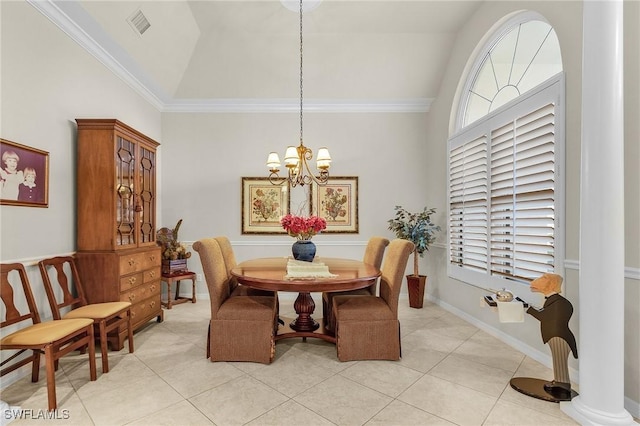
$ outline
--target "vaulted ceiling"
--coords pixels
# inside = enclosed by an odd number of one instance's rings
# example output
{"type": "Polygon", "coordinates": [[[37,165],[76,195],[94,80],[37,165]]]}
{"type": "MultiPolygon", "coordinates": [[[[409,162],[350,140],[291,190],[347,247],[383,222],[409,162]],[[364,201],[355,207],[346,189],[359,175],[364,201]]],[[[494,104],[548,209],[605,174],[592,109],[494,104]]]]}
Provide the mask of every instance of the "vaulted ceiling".
{"type": "MultiPolygon", "coordinates": [[[[166,110],[186,105],[283,103],[292,106],[298,102],[300,62],[299,15],[295,1],[290,11],[281,0],[131,1],[66,1],[50,0],[48,9],[65,16],[62,26],[77,26],[75,38],[86,38],[82,43],[137,86],[166,110]],[[127,20],[141,11],[151,26],[141,35],[127,20]]],[[[310,104],[326,102],[398,104],[402,103],[428,106],[429,100],[435,98],[457,33],[479,6],[481,1],[390,0],[386,1],[324,0],[315,9],[304,12],[303,29],[303,51],[304,97],[310,104]]]]}

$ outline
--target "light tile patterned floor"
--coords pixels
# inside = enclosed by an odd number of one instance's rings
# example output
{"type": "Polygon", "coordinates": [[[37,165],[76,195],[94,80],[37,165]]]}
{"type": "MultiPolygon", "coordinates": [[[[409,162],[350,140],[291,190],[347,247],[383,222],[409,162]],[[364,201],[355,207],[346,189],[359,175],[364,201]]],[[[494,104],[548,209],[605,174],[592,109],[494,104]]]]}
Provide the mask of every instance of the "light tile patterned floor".
{"type": "MultiPolygon", "coordinates": [[[[291,339],[278,342],[275,362],[269,364],[211,362],[205,359],[206,332],[209,315],[208,301],[178,305],[165,312],[165,322],[158,324],[153,322],[135,334],[135,354],[128,354],[127,349],[109,354],[111,372],[102,375],[98,359],[98,381],[89,382],[86,355],[70,355],[61,360],[56,379],[60,417],[69,417],[52,421],[57,424],[92,425],[306,425],[540,425],[544,424],[565,425],[576,423],[561,412],[558,405],[522,395],[508,385],[512,377],[524,376],[551,379],[552,371],[434,304],[426,303],[423,309],[410,309],[405,296],[400,298],[403,358],[400,362],[378,361],[338,362],[334,345],[315,339],[291,339]]],[[[47,405],[46,384],[43,372],[39,383],[33,385],[27,376],[2,391],[2,401],[28,410],[34,416],[47,405]]],[[[281,315],[293,317],[292,299],[281,298],[281,315]]],[[[10,425],[43,424],[43,419],[22,417],[10,425]]]]}

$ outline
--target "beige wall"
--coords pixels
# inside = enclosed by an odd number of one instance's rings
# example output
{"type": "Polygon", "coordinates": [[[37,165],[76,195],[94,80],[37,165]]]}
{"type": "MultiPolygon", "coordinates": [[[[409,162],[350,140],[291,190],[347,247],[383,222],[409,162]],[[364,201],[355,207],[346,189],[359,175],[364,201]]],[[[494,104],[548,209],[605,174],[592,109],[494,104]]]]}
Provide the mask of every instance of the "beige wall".
{"type": "MultiPolygon", "coordinates": [[[[161,177],[160,226],[173,226],[179,217],[185,219],[180,237],[186,241],[223,233],[236,242],[239,260],[268,253],[288,255],[290,240],[284,236],[244,236],[240,234],[240,176],[266,176],[264,163],[268,152],[298,142],[298,114],[161,114],[26,2],[1,2],[1,137],[50,152],[50,206],[46,209],[0,206],[1,261],[30,259],[75,251],[75,117],[114,117],[160,141],[161,177]]],[[[319,249],[340,256],[361,258],[365,240],[372,235],[388,235],[386,223],[398,203],[414,211],[426,205],[437,208],[436,222],[446,226],[446,143],[449,133],[449,120],[455,92],[467,61],[478,41],[500,18],[516,10],[531,8],[545,16],[557,30],[562,49],[567,85],[567,161],[566,168],[567,202],[567,246],[566,295],[578,310],[578,285],[581,73],[581,2],[564,2],[561,8],[554,2],[487,2],[463,29],[453,47],[438,97],[428,114],[377,113],[305,114],[305,143],[314,149],[327,144],[334,158],[333,175],[360,177],[360,234],[345,235],[323,235],[316,237],[319,249]]],[[[640,132],[638,123],[640,58],[640,2],[625,1],[625,93],[625,160],[626,267],[635,275],[640,265],[638,218],[640,214],[640,132]]],[[[498,324],[495,313],[480,306],[481,291],[447,277],[444,231],[420,265],[429,275],[428,294],[472,322],[495,333],[520,349],[544,355],[549,351],[541,342],[537,323],[528,319],[524,324],[498,324]]],[[[625,280],[625,354],[626,398],[640,402],[639,335],[640,282],[636,277],[625,280]]],[[[575,313],[571,328],[580,338],[575,313]]],[[[42,290],[37,296],[39,304],[46,303],[42,290]]],[[[533,301],[525,287],[518,293],[533,301]]],[[[41,290],[39,280],[34,275],[33,286],[41,290]]],[[[197,267],[197,255],[190,264],[197,267]]],[[[206,292],[199,282],[199,292],[206,292]]]]}
{"type": "MultiPolygon", "coordinates": [[[[566,190],[566,227],[565,296],[573,303],[575,310],[570,326],[579,339],[578,272],[580,221],[580,158],[581,128],[582,2],[565,1],[560,8],[556,2],[519,2],[486,2],[470,20],[459,35],[451,56],[439,94],[428,116],[427,139],[435,158],[432,179],[439,182],[446,182],[446,143],[450,130],[450,119],[457,88],[468,60],[479,42],[497,21],[518,10],[531,10],[542,14],[555,28],[561,45],[566,82],[566,162],[565,166],[566,190]]],[[[625,1],[625,8],[625,167],[625,228],[627,237],[625,241],[627,276],[625,283],[625,394],[628,404],[637,417],[640,397],[640,334],[640,318],[638,311],[640,304],[640,282],[637,278],[640,261],[640,232],[638,226],[640,194],[640,133],[638,129],[639,93],[638,85],[639,39],[639,2],[625,1]]],[[[435,249],[429,257],[429,269],[432,279],[428,291],[431,296],[473,322],[508,341],[550,366],[548,351],[540,338],[539,323],[528,315],[524,324],[500,324],[494,312],[479,303],[483,291],[448,277],[446,252],[442,249],[435,249]]],[[[429,204],[437,206],[440,211],[446,211],[446,185],[438,185],[428,200],[429,204]]],[[[520,297],[537,305],[543,304],[525,285],[510,287],[520,297]]],[[[578,369],[578,361],[571,359],[570,367],[578,369]]],[[[606,283],[603,283],[603,296],[606,297],[606,283]]]]}
{"type": "MultiPolygon", "coordinates": [[[[635,402],[636,407],[640,406],[640,278],[637,272],[640,268],[640,77],[640,18],[640,2],[627,0],[624,2],[625,26],[624,50],[625,58],[624,78],[625,96],[625,147],[625,241],[625,266],[636,269],[636,280],[625,279],[625,397],[635,402]]],[[[636,418],[640,417],[640,409],[633,414],[636,418]]]]}
{"type": "Polygon", "coordinates": [[[1,75],[1,136],[5,139],[50,152],[49,191],[49,208],[40,208],[5,206],[0,207],[1,230],[2,234],[0,256],[2,260],[21,259],[71,252],[75,250],[75,161],[76,137],[75,118],[117,118],[154,138],[160,138],[160,113],[152,107],[27,2],[0,2],[2,10],[1,33],[2,70],[1,75]]]}
{"type": "MultiPolygon", "coordinates": [[[[281,253],[287,254],[292,241],[287,235],[241,235],[241,177],[267,177],[266,156],[274,149],[282,156],[287,145],[299,143],[299,113],[233,114],[187,114],[165,113],[163,117],[162,176],[163,226],[172,226],[182,217],[181,239],[192,241],[212,235],[225,234],[234,242],[243,242],[248,245],[271,246],[285,245],[281,253]]],[[[331,172],[332,176],[359,176],[359,234],[321,234],[313,238],[319,248],[318,255],[331,252],[339,244],[347,257],[361,258],[366,240],[373,235],[393,236],[387,229],[387,220],[394,217],[394,205],[402,205],[410,209],[421,209],[433,184],[428,181],[424,158],[429,155],[424,135],[425,115],[416,113],[344,113],[306,113],[304,117],[305,145],[315,150],[321,146],[328,146],[333,158],[331,172]]],[[[305,199],[308,187],[292,189],[292,212],[299,209],[299,201],[305,199]]],[[[239,247],[237,255],[241,261],[247,255],[239,247]]]]}
{"type": "MultiPolygon", "coordinates": [[[[136,94],[124,83],[35,9],[26,2],[1,2],[0,3],[1,20],[0,134],[2,138],[49,152],[49,208],[0,206],[0,258],[2,262],[20,261],[26,265],[30,283],[42,318],[51,318],[41,277],[34,263],[41,258],[74,252],[76,247],[76,162],[76,131],[75,118],[116,118],[159,140],[161,136],[160,113],[136,94]]],[[[23,369],[2,377],[3,386],[11,383],[29,370],[23,369]]],[[[7,354],[2,351],[3,360],[7,354]]]]}

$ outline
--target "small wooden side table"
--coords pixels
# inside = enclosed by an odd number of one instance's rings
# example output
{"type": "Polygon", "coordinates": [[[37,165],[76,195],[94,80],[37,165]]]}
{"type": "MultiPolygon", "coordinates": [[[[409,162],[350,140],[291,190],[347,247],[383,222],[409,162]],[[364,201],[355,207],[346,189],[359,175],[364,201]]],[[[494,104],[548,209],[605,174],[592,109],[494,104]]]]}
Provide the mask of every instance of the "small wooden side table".
{"type": "Polygon", "coordinates": [[[172,274],[162,274],[161,280],[167,284],[167,301],[161,301],[162,305],[168,309],[172,309],[172,305],[183,303],[190,301],[196,304],[196,273],[188,271],[184,271],[172,274]],[[192,298],[179,296],[180,288],[180,280],[192,280],[192,298]],[[174,282],[176,283],[175,297],[172,301],[171,293],[172,295],[171,287],[174,282]]]}

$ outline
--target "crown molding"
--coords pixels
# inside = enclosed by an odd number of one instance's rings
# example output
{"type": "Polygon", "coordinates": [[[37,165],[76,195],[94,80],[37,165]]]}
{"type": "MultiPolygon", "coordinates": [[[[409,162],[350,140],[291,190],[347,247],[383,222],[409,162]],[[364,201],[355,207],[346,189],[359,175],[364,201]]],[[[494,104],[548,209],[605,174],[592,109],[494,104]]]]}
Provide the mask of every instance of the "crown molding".
{"type": "MultiPolygon", "coordinates": [[[[298,113],[300,109],[299,100],[295,99],[173,99],[154,83],[126,52],[111,39],[76,1],[28,0],[26,1],[56,25],[73,40],[122,80],[144,99],[161,112],[192,113],[298,113]]],[[[347,100],[327,99],[305,100],[304,111],[310,113],[425,113],[429,111],[433,98],[418,98],[414,99],[384,100],[367,100],[363,99],[347,100]]]]}
{"type": "Polygon", "coordinates": [[[143,77],[144,73],[139,69],[133,60],[106,35],[80,5],[73,1],[33,0],[26,0],[32,6],[50,20],[72,39],[93,56],[140,95],[155,108],[161,111],[168,97],[157,87],[149,81],[145,82],[143,77]],[[87,33],[84,28],[93,28],[92,34],[87,33]],[[114,57],[112,53],[117,54],[118,58],[114,57]],[[82,21],[87,25],[81,26],[82,21]]]}
{"type": "MultiPolygon", "coordinates": [[[[300,113],[300,101],[296,99],[176,99],[165,104],[162,112],[187,113],[300,113]]],[[[429,111],[433,98],[419,98],[417,99],[387,100],[379,100],[373,101],[361,99],[344,100],[326,99],[304,99],[304,113],[425,113],[429,111]]]]}

